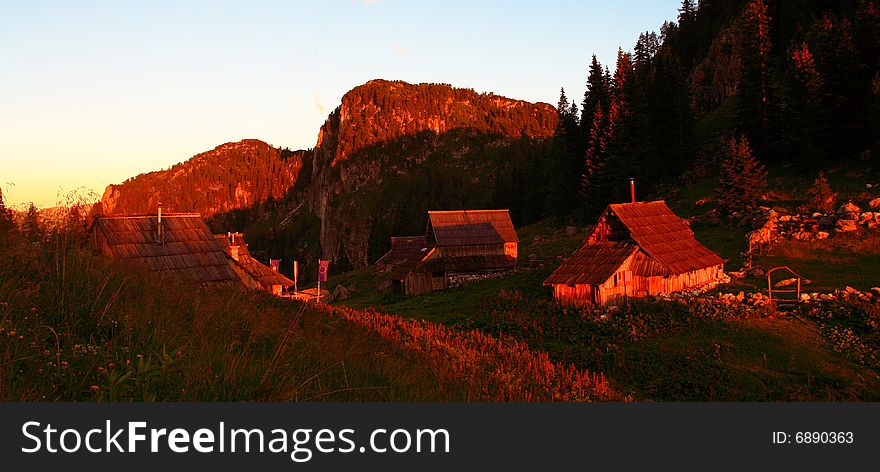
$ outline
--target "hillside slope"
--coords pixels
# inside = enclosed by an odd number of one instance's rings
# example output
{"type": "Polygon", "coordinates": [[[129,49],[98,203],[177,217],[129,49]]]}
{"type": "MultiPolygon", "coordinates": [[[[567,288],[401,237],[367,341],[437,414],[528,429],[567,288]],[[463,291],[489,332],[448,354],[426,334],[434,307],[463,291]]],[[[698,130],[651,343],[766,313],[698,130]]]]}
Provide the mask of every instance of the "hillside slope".
{"type": "Polygon", "coordinates": [[[117,185],[109,185],[103,194],[100,211],[106,214],[133,214],[154,212],[159,202],[169,211],[188,211],[199,212],[206,216],[241,208],[248,208],[266,201],[282,197],[296,181],[302,166],[304,152],[292,152],[275,148],[254,138],[241,141],[223,144],[210,151],[201,153],[168,169],[139,175],[117,185]]]}

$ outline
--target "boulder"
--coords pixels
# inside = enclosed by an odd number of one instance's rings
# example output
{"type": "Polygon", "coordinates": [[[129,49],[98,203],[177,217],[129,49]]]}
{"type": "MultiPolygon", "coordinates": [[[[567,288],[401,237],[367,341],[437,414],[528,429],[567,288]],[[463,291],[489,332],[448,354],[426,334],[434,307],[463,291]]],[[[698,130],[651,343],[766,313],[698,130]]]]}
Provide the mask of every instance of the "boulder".
{"type": "Polygon", "coordinates": [[[801,231],[792,235],[793,238],[800,241],[808,241],[812,239],[814,235],[810,232],[806,231],[801,231]]]}
{"type": "Polygon", "coordinates": [[[843,233],[856,231],[858,228],[858,224],[857,220],[853,219],[839,219],[836,224],[835,231],[843,233]]]}
{"type": "Polygon", "coordinates": [[[876,198],[872,200],[868,204],[871,209],[876,209],[880,210],[880,198],[876,198]]]}
{"type": "Polygon", "coordinates": [[[332,300],[345,300],[351,297],[351,291],[343,285],[339,285],[332,291],[332,300]]]}
{"type": "Polygon", "coordinates": [[[820,231],[816,233],[816,239],[822,240],[828,238],[830,234],[828,232],[822,231],[820,231]]]}
{"type": "Polygon", "coordinates": [[[390,279],[384,279],[378,284],[377,289],[380,292],[387,292],[391,290],[393,286],[393,281],[390,279]]]}
{"type": "Polygon", "coordinates": [[[874,212],[865,212],[860,215],[859,221],[861,222],[865,222],[869,220],[874,220],[875,216],[874,212]]]}
{"type": "Polygon", "coordinates": [[[797,282],[797,278],[789,278],[780,281],[775,284],[775,287],[784,287],[793,285],[797,282]]]}
{"type": "Polygon", "coordinates": [[[818,221],[819,225],[823,227],[828,228],[834,227],[837,220],[835,217],[828,215],[819,218],[818,221]]]}
{"type": "Polygon", "coordinates": [[[852,220],[857,220],[861,213],[861,209],[856,205],[851,202],[847,202],[838,209],[837,214],[841,216],[843,219],[852,220]]]}
{"type": "Polygon", "coordinates": [[[880,287],[873,287],[871,290],[871,292],[875,294],[876,296],[880,296],[880,287]]]}

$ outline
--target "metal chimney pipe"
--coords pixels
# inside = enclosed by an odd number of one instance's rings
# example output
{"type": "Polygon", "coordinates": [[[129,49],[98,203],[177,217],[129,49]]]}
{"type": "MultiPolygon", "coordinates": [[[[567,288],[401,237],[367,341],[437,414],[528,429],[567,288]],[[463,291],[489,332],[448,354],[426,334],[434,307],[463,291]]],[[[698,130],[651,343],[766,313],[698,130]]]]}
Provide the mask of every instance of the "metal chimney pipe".
{"type": "Polygon", "coordinates": [[[157,233],[157,243],[161,245],[164,241],[163,227],[162,222],[162,205],[160,201],[158,204],[157,233]]]}
{"type": "Polygon", "coordinates": [[[635,189],[634,182],[634,178],[630,178],[631,201],[631,203],[636,203],[635,189]]]}

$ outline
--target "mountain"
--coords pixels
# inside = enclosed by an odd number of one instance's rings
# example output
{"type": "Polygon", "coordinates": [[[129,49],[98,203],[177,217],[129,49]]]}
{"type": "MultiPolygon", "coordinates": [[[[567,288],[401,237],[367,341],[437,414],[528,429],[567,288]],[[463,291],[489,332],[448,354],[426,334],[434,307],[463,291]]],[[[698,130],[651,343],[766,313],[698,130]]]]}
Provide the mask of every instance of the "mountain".
{"type": "Polygon", "coordinates": [[[527,102],[442,84],[410,84],[400,81],[372,80],[347,92],[320,129],[315,147],[308,151],[278,150],[256,139],[224,144],[165,170],[143,174],[107,188],[97,212],[119,214],[153,212],[159,199],[169,211],[197,211],[207,216],[214,231],[244,230],[255,256],[264,259],[270,256],[301,261],[301,271],[309,275],[310,261],[318,257],[333,259],[336,268],[362,267],[386,252],[389,235],[423,232],[428,209],[508,207],[520,221],[535,220],[543,208],[526,208],[523,195],[540,192],[540,163],[545,157],[558,120],[555,108],[548,104],[527,102]]]}
{"type": "Polygon", "coordinates": [[[324,257],[345,260],[355,267],[366,265],[386,250],[390,234],[422,232],[427,209],[478,208],[511,204],[493,196],[504,178],[512,176],[517,165],[533,158],[533,145],[552,136],[557,122],[556,109],[548,104],[536,104],[439,84],[410,84],[398,81],[373,80],[346,93],[339,107],[332,112],[321,129],[313,155],[307,197],[309,207],[321,221],[320,240],[324,257]]]}
{"type": "Polygon", "coordinates": [[[98,211],[108,214],[131,214],[155,212],[160,201],[166,211],[187,212],[198,212],[207,216],[242,208],[248,208],[271,199],[281,198],[296,181],[302,166],[304,151],[294,152],[275,148],[264,142],[254,139],[223,144],[211,150],[197,155],[168,169],[139,175],[117,185],[109,185],[103,194],[98,211]]]}

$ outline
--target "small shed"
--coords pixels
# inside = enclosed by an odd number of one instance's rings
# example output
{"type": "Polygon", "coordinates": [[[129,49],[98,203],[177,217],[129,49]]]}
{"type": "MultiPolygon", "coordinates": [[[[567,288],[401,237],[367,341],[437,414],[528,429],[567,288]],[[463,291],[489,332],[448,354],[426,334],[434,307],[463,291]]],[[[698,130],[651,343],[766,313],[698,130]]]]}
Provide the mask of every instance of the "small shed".
{"type": "Polygon", "coordinates": [[[241,233],[229,233],[214,236],[224,249],[229,259],[230,265],[242,281],[248,288],[266,291],[281,297],[289,287],[294,286],[294,281],[258,261],[252,257],[241,233]]]}
{"type": "Polygon", "coordinates": [[[512,270],[516,265],[518,250],[518,238],[507,210],[461,210],[457,211],[429,211],[425,236],[391,237],[391,250],[376,263],[382,268],[386,268],[388,276],[398,291],[407,295],[417,295],[445,289],[469,281],[492,276],[512,270]]]}
{"type": "Polygon", "coordinates": [[[582,246],[543,282],[552,287],[556,301],[578,305],[618,305],[630,298],[637,298],[717,285],[723,279],[723,260],[697,241],[687,222],[673,213],[663,201],[610,204],[582,246]]]}
{"type": "Polygon", "coordinates": [[[229,264],[225,252],[200,215],[194,213],[164,214],[127,216],[96,216],[89,228],[90,243],[93,249],[115,259],[131,263],[136,266],[180,281],[207,284],[227,283],[238,284],[239,278],[229,264]]]}

